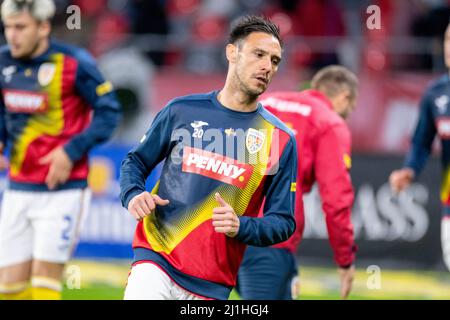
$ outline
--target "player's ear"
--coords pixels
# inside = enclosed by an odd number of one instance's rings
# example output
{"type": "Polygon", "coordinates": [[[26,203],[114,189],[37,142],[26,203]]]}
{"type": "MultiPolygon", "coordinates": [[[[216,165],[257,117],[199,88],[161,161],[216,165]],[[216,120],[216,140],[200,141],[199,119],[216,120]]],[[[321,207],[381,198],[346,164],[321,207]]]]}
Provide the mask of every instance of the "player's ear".
{"type": "Polygon", "coordinates": [[[51,23],[48,21],[41,21],[43,22],[39,22],[39,33],[41,37],[42,38],[47,38],[50,36],[51,30],[51,23]]]}
{"type": "Polygon", "coordinates": [[[238,49],[236,45],[232,44],[228,44],[226,47],[226,54],[227,60],[231,63],[236,63],[237,59],[237,53],[238,49]]]}
{"type": "Polygon", "coordinates": [[[337,94],[336,98],[339,102],[340,104],[344,104],[348,103],[349,99],[351,95],[351,93],[349,89],[343,89],[342,91],[337,94]]]}
{"type": "Polygon", "coordinates": [[[345,89],[340,92],[332,99],[333,103],[334,109],[339,115],[345,119],[348,115],[352,108],[351,101],[351,93],[349,89],[345,89]]]}

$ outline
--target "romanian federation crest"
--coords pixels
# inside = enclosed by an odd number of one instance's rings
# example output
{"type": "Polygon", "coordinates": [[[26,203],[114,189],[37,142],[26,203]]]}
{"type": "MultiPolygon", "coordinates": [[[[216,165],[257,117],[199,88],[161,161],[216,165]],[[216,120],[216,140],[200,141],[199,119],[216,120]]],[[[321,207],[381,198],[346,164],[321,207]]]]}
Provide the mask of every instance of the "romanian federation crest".
{"type": "Polygon", "coordinates": [[[250,154],[254,154],[261,150],[265,140],[265,134],[260,131],[257,130],[252,128],[249,128],[247,133],[246,140],[246,145],[247,149],[250,154]]]}
{"type": "Polygon", "coordinates": [[[40,85],[44,87],[50,84],[54,77],[55,76],[56,68],[55,64],[51,63],[43,63],[40,67],[38,73],[38,81],[40,85]]]}

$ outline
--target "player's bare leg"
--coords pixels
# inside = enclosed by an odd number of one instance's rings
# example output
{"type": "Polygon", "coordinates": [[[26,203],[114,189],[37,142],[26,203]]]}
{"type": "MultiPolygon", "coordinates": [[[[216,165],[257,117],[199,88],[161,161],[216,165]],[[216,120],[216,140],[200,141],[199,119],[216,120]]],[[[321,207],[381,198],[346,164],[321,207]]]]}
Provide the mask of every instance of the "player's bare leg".
{"type": "Polygon", "coordinates": [[[31,291],[29,285],[31,271],[32,261],[28,261],[22,263],[0,268],[0,299],[17,300],[24,300],[31,299],[31,291]]]}
{"type": "Polygon", "coordinates": [[[62,284],[62,280],[64,268],[64,264],[53,263],[44,261],[34,260],[32,264],[32,276],[31,280],[32,290],[32,294],[33,300],[61,300],[62,284]]]}
{"type": "Polygon", "coordinates": [[[443,257],[446,266],[449,271],[450,271],[450,217],[446,216],[442,218],[441,225],[441,242],[443,257]]]}

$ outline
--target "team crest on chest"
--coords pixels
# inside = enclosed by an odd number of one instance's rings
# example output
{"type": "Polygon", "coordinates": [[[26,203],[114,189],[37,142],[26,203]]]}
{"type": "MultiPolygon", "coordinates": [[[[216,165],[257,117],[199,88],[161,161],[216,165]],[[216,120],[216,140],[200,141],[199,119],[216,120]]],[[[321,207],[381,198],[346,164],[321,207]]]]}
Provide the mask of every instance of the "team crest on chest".
{"type": "Polygon", "coordinates": [[[46,86],[50,84],[54,77],[55,76],[56,68],[55,64],[51,63],[45,63],[40,66],[38,73],[38,81],[41,86],[46,86]]]}
{"type": "Polygon", "coordinates": [[[246,140],[246,145],[247,149],[250,154],[254,154],[260,151],[264,144],[265,138],[265,134],[260,131],[257,130],[252,128],[249,128],[247,133],[246,140]]]}

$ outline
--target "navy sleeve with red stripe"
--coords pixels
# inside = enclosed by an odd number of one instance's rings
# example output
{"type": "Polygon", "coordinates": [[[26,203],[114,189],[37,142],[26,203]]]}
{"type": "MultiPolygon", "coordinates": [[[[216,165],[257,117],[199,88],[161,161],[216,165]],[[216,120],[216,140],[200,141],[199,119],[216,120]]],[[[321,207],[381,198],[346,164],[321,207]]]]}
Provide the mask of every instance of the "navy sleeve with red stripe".
{"type": "Polygon", "coordinates": [[[114,91],[109,90],[104,94],[98,91],[98,87],[106,83],[96,65],[94,60],[88,52],[80,49],[76,55],[78,63],[75,87],[77,91],[93,109],[93,116],[90,125],[80,134],[72,138],[64,147],[71,160],[76,161],[80,159],[93,147],[98,144],[106,141],[112,135],[120,120],[121,108],[114,91]]]}
{"type": "Polygon", "coordinates": [[[236,239],[246,244],[254,246],[267,246],[282,242],[286,240],[292,235],[295,230],[294,208],[295,206],[295,192],[291,191],[292,183],[296,181],[297,169],[297,155],[295,139],[291,136],[283,151],[279,164],[279,168],[276,174],[268,177],[266,183],[267,187],[264,209],[264,217],[255,217],[241,216],[239,230],[236,239]]]}

